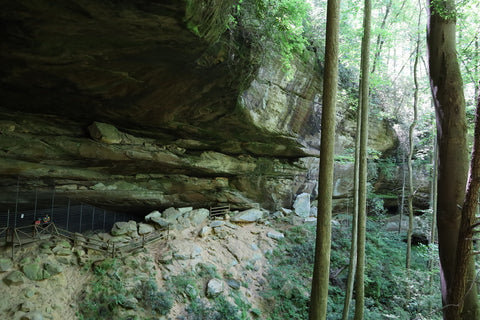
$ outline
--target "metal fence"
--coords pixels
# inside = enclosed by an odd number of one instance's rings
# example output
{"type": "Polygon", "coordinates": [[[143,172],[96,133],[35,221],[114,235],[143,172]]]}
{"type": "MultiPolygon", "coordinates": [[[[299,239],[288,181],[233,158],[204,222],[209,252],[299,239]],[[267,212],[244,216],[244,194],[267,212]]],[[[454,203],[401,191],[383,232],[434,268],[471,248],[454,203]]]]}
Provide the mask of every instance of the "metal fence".
{"type": "Polygon", "coordinates": [[[88,231],[110,231],[116,221],[141,220],[137,216],[125,213],[116,212],[100,208],[63,197],[55,197],[54,190],[50,193],[41,193],[37,192],[25,193],[18,193],[16,197],[11,203],[8,209],[0,211],[0,231],[4,228],[16,228],[34,224],[35,220],[42,219],[49,216],[51,222],[53,222],[59,227],[68,231],[82,233],[88,231]]]}

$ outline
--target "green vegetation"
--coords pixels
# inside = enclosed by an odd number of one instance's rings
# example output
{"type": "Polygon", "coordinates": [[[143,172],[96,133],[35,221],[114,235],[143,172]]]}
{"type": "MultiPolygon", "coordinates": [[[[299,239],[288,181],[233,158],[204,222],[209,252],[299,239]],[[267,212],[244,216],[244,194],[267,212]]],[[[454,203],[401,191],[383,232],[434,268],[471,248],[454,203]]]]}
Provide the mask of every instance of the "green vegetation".
{"type": "Polygon", "coordinates": [[[79,312],[78,316],[80,320],[109,319],[132,319],[125,314],[125,311],[135,309],[139,307],[142,309],[140,313],[144,315],[144,319],[158,318],[158,316],[168,314],[172,306],[173,301],[169,293],[159,290],[153,275],[138,277],[137,286],[131,287],[127,286],[125,282],[128,278],[121,272],[123,264],[121,260],[109,258],[93,264],[93,271],[94,277],[89,288],[82,292],[80,299],[79,312]]]}
{"type": "Polygon", "coordinates": [[[310,19],[306,19],[311,11],[310,5],[305,0],[239,0],[234,7],[234,14],[231,20],[231,28],[240,27],[245,36],[248,36],[253,46],[257,49],[260,56],[269,55],[275,53],[280,55],[285,71],[291,71],[291,62],[295,55],[300,56],[309,44],[307,32],[310,19]]]}
{"type": "MultiPolygon", "coordinates": [[[[221,279],[214,265],[206,263],[198,263],[193,270],[186,270],[182,273],[178,275],[170,277],[167,283],[167,287],[172,289],[171,294],[175,297],[178,302],[185,304],[185,308],[186,314],[184,319],[189,320],[242,320],[255,318],[261,314],[260,310],[251,309],[251,305],[243,299],[239,292],[235,291],[231,292],[229,296],[220,295],[213,298],[207,299],[204,289],[208,281],[213,278],[221,279]]],[[[230,274],[226,273],[224,277],[228,278],[230,274]]]]}
{"type": "MultiPolygon", "coordinates": [[[[440,295],[438,274],[430,272],[427,268],[428,262],[432,255],[432,248],[420,245],[413,249],[412,274],[409,281],[407,279],[404,266],[406,245],[397,233],[390,233],[382,230],[382,216],[374,218],[369,218],[367,222],[367,235],[366,254],[367,258],[365,292],[366,301],[365,318],[370,320],[381,319],[441,319],[440,304],[440,295]],[[413,290],[411,299],[407,301],[404,296],[408,285],[413,290]]],[[[267,280],[270,287],[263,295],[270,307],[268,319],[307,319],[311,276],[313,265],[313,254],[315,228],[311,226],[300,226],[291,228],[285,232],[286,236],[271,256],[271,266],[267,280]]],[[[350,221],[348,216],[341,215],[332,226],[332,243],[328,319],[335,320],[341,318],[350,244],[350,221]]]]}

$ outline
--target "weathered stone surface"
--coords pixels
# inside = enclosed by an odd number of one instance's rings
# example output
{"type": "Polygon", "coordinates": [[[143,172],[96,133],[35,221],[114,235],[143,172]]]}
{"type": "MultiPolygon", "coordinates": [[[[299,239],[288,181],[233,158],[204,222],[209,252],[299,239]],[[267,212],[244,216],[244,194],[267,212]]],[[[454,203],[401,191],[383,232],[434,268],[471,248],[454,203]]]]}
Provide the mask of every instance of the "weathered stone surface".
{"type": "Polygon", "coordinates": [[[175,223],[177,219],[178,218],[182,216],[182,212],[175,208],[171,207],[163,211],[162,216],[165,219],[171,223],[175,223]]]}
{"type": "Polygon", "coordinates": [[[152,220],[151,221],[157,225],[158,225],[159,228],[163,228],[168,227],[171,223],[171,222],[161,217],[154,217],[150,219],[152,220]]]}
{"type": "Polygon", "coordinates": [[[204,226],[199,232],[199,236],[202,238],[204,238],[211,234],[213,229],[212,228],[208,226],[204,226]]]}
{"type": "Polygon", "coordinates": [[[112,228],[111,232],[113,236],[117,236],[126,235],[133,237],[138,237],[137,224],[135,221],[131,220],[127,222],[121,222],[123,221],[116,222],[112,228]]]}
{"type": "Polygon", "coordinates": [[[308,217],[310,214],[310,194],[308,193],[302,193],[298,195],[297,196],[293,205],[296,214],[301,217],[308,217]]]}
{"type": "Polygon", "coordinates": [[[112,125],[95,121],[94,123],[88,126],[88,130],[92,138],[96,140],[110,144],[118,144],[122,142],[122,136],[120,131],[112,125]]]}
{"type": "Polygon", "coordinates": [[[4,272],[8,271],[13,267],[13,263],[11,259],[7,258],[0,258],[0,272],[4,272]]]}
{"type": "Polygon", "coordinates": [[[26,277],[31,280],[40,280],[44,279],[44,277],[43,266],[39,263],[30,263],[22,266],[22,270],[26,277]]]}
{"type": "Polygon", "coordinates": [[[268,237],[273,239],[278,240],[283,239],[285,237],[283,233],[278,232],[274,231],[269,231],[267,234],[268,237]]]}
{"type": "Polygon", "coordinates": [[[24,283],[25,282],[25,278],[24,273],[18,270],[15,270],[7,275],[7,276],[3,278],[3,281],[8,285],[19,285],[24,283]]]}
{"type": "Polygon", "coordinates": [[[64,267],[56,263],[52,262],[48,262],[44,264],[44,269],[52,276],[60,273],[63,271],[64,267]]]}
{"type": "Polygon", "coordinates": [[[196,209],[189,212],[185,214],[185,217],[188,217],[193,225],[199,225],[206,221],[208,219],[209,215],[209,210],[204,208],[199,208],[201,209],[196,209]]]}
{"type": "Polygon", "coordinates": [[[155,229],[155,227],[150,224],[142,223],[138,223],[138,231],[139,235],[144,235],[153,232],[155,229]]]}
{"type": "MultiPolygon", "coordinates": [[[[316,196],[320,118],[321,78],[313,52],[292,62],[292,75],[282,72],[282,60],[274,57],[259,63],[250,40],[239,27],[226,32],[232,0],[207,2],[199,0],[187,1],[117,3],[113,1],[73,0],[68,6],[61,2],[47,3],[40,1],[13,2],[2,8],[2,35],[0,57],[3,64],[0,86],[0,148],[3,152],[0,158],[0,205],[9,209],[17,186],[26,191],[55,189],[56,194],[107,208],[139,212],[168,207],[207,207],[212,203],[227,202],[240,209],[250,208],[254,202],[267,209],[292,206],[292,198],[302,190],[316,196]],[[50,19],[52,15],[63,19],[50,19]]],[[[396,140],[388,123],[379,122],[371,125],[371,141],[376,149],[386,153],[395,147],[396,140]]],[[[350,120],[341,118],[337,122],[345,134],[339,135],[338,150],[342,151],[351,148],[350,132],[355,132],[350,120]]]]}
{"type": "Polygon", "coordinates": [[[256,209],[251,209],[240,212],[231,218],[231,222],[248,223],[255,222],[262,218],[263,216],[263,211],[256,209]]]}
{"type": "Polygon", "coordinates": [[[161,217],[161,213],[157,210],[155,210],[149,213],[149,214],[145,216],[145,221],[148,222],[152,220],[152,218],[159,218],[161,217]]]}
{"type": "Polygon", "coordinates": [[[210,280],[209,280],[207,284],[207,296],[212,298],[217,296],[221,294],[223,292],[224,288],[224,283],[222,280],[216,279],[215,278],[210,280]]]}

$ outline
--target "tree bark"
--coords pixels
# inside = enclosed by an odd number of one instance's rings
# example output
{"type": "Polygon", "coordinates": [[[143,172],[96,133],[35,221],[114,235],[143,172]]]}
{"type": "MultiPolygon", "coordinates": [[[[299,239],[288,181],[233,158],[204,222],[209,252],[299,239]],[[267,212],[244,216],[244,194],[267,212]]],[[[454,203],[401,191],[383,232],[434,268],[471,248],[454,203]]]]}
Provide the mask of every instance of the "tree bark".
{"type": "Polygon", "coordinates": [[[320,163],[319,173],[318,210],[315,255],[309,315],[309,320],[315,320],[326,319],[328,294],[331,241],[331,225],[333,185],[334,155],[335,129],[335,113],[338,77],[338,56],[339,34],[339,14],[340,0],[329,0],[327,7],[327,20],[325,54],[325,60],[321,132],[320,163]]]}
{"type": "MultiPolygon", "coordinates": [[[[436,112],[438,145],[439,145],[437,219],[439,251],[441,275],[442,300],[444,307],[444,319],[454,319],[454,315],[458,310],[458,302],[452,297],[456,285],[457,259],[456,255],[461,217],[461,206],[464,202],[467,177],[468,163],[466,132],[465,104],[462,81],[456,51],[455,22],[455,0],[438,1],[428,0],[429,20],[427,39],[429,57],[430,83],[436,112]]],[[[467,320],[478,319],[479,309],[476,286],[472,287],[464,297],[462,319],[467,320]]],[[[473,264],[473,256],[468,256],[467,276],[471,277],[474,273],[473,264]]]]}
{"type": "Polygon", "coordinates": [[[470,307],[465,309],[466,302],[464,298],[466,294],[476,286],[475,277],[475,267],[472,260],[473,254],[473,227],[475,223],[476,213],[478,205],[478,194],[480,187],[480,96],[477,102],[475,124],[474,142],[469,173],[466,195],[462,210],[462,214],[458,239],[456,257],[456,261],[455,286],[453,287],[451,300],[453,304],[457,304],[459,307],[450,309],[456,312],[453,319],[478,319],[480,315],[477,310],[470,307]],[[473,265],[473,275],[472,272],[472,263],[473,265]]]}
{"type": "Polygon", "coordinates": [[[364,309],[364,281],[365,259],[366,220],[367,172],[367,153],[368,131],[369,99],[369,64],[370,42],[371,10],[371,0],[365,0],[364,5],[364,15],[363,26],[364,32],[362,40],[361,52],[360,95],[361,121],[360,142],[359,177],[359,196],[358,205],[359,209],[358,216],[357,247],[357,264],[355,282],[355,291],[356,295],[355,304],[355,311],[354,320],[359,320],[363,319],[364,309]]]}
{"type": "MultiPolygon", "coordinates": [[[[353,203],[352,223],[351,232],[351,242],[349,262],[349,269],[345,294],[344,305],[342,315],[342,320],[347,320],[348,318],[349,310],[353,293],[357,262],[357,252],[358,230],[359,197],[359,173],[360,151],[360,135],[357,133],[355,141],[355,150],[354,173],[353,203]]],[[[357,109],[357,121],[356,132],[361,132],[361,114],[362,110],[359,106],[357,109]]]]}
{"type": "MultiPolygon", "coordinates": [[[[409,150],[407,162],[408,170],[409,185],[408,208],[409,219],[407,235],[406,269],[408,279],[410,279],[411,257],[411,252],[413,228],[413,222],[414,218],[413,211],[413,200],[414,196],[413,179],[413,174],[412,161],[414,150],[414,132],[417,121],[418,98],[419,86],[417,76],[418,63],[419,59],[420,37],[420,31],[419,33],[421,18],[421,7],[419,2],[419,14],[416,33],[417,34],[413,72],[414,86],[414,98],[413,107],[414,115],[413,120],[409,128],[409,150]]],[[[411,294],[410,288],[407,286],[407,301],[410,300],[411,294]]]]}

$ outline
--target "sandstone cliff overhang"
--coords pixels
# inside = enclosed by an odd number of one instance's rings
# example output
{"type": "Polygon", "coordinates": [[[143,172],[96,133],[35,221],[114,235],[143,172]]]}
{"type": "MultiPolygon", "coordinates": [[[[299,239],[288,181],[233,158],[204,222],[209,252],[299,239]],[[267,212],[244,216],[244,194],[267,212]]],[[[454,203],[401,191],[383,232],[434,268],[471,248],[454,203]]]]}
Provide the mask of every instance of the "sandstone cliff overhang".
{"type": "Polygon", "coordinates": [[[2,2],[0,36],[0,107],[1,111],[0,152],[3,197],[10,198],[18,186],[22,190],[54,188],[60,193],[98,204],[115,205],[122,208],[166,206],[190,204],[201,206],[220,201],[246,206],[253,201],[269,206],[276,202],[284,206],[299,189],[313,189],[308,172],[300,158],[317,154],[320,111],[319,98],[320,80],[313,57],[294,63],[293,77],[287,77],[281,70],[281,63],[270,60],[266,63],[258,62],[244,33],[227,29],[231,1],[209,0],[167,1],[21,0],[2,2]],[[97,136],[92,127],[95,123],[115,128],[109,137],[97,136]]]}

